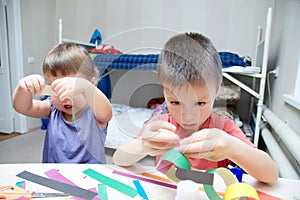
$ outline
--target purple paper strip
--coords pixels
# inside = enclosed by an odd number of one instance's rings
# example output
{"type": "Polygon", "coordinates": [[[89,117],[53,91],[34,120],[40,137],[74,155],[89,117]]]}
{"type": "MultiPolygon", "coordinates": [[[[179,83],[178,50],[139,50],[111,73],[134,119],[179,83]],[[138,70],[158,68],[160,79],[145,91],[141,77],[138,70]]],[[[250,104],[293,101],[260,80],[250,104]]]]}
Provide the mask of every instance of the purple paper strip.
{"type": "Polygon", "coordinates": [[[123,172],[115,170],[112,173],[120,175],[134,179],[136,179],[147,182],[154,184],[160,185],[161,186],[168,187],[174,189],[178,188],[177,187],[176,185],[171,184],[163,182],[162,182],[155,180],[142,177],[131,174],[130,174],[123,172]]]}

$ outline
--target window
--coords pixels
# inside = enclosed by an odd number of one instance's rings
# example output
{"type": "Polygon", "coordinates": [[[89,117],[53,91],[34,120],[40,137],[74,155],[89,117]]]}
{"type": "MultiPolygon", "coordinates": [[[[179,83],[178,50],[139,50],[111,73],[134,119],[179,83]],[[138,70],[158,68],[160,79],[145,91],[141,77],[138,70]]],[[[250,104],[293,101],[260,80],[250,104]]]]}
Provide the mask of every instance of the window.
{"type": "Polygon", "coordinates": [[[283,94],[283,97],[284,101],[293,106],[299,110],[300,110],[300,52],[299,55],[298,68],[295,84],[294,93],[293,95],[289,94],[283,94]]]}

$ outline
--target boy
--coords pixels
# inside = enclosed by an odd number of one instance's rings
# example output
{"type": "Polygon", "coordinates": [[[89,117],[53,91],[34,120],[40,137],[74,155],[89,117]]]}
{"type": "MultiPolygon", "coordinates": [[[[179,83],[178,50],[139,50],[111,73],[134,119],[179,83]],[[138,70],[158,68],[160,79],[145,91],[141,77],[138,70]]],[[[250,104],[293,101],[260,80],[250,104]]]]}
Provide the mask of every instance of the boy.
{"type": "Polygon", "coordinates": [[[194,33],[180,34],[171,38],[165,45],[159,57],[158,68],[158,78],[161,85],[166,102],[169,114],[160,115],[156,116],[149,121],[143,129],[138,137],[123,145],[114,153],[113,160],[116,165],[127,166],[134,164],[147,155],[156,156],[156,164],[162,155],[171,149],[175,148],[182,152],[189,160],[192,167],[201,170],[206,170],[218,167],[227,167],[231,162],[235,163],[245,171],[260,181],[265,182],[275,182],[278,178],[278,170],[273,160],[264,152],[258,149],[246,138],[244,133],[236,126],[232,120],[223,117],[212,113],[213,105],[222,81],[221,64],[218,52],[214,47],[210,40],[202,35],[194,33]]]}

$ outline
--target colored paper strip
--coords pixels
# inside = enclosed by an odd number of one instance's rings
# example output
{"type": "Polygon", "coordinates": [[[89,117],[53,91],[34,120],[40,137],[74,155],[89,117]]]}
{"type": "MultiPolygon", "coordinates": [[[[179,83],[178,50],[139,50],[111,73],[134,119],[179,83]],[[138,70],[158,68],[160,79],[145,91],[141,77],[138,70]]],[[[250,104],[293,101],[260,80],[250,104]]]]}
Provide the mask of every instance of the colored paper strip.
{"type": "Polygon", "coordinates": [[[56,96],[56,93],[52,90],[50,85],[45,85],[45,88],[42,90],[41,95],[54,96],[56,96]]]}
{"type": "Polygon", "coordinates": [[[123,176],[128,177],[134,179],[136,179],[147,182],[158,185],[171,188],[174,189],[178,188],[176,187],[178,186],[168,183],[162,182],[155,180],[142,177],[131,174],[125,173],[126,172],[122,172],[115,170],[114,169],[113,173],[123,176]]]}
{"type": "Polygon", "coordinates": [[[97,195],[97,193],[75,186],[74,186],[57,181],[53,180],[34,174],[27,171],[24,171],[16,175],[17,176],[19,177],[38,184],[57,190],[70,195],[85,199],[93,199],[93,197],[97,195]]]}
{"type": "Polygon", "coordinates": [[[191,169],[191,168],[190,164],[188,160],[182,153],[175,149],[172,149],[168,151],[159,162],[156,168],[163,173],[166,174],[169,169],[170,169],[172,165],[176,165],[178,168],[191,169]]]}
{"type": "Polygon", "coordinates": [[[107,191],[106,189],[106,185],[102,184],[98,184],[98,197],[102,200],[108,200],[107,191]]]}
{"type": "Polygon", "coordinates": [[[140,180],[133,180],[133,182],[136,188],[138,193],[143,199],[144,200],[148,200],[148,197],[145,191],[139,181],[140,180]]]}
{"type": "Polygon", "coordinates": [[[53,170],[46,171],[45,173],[50,179],[62,182],[63,183],[69,184],[70,185],[77,186],[76,184],[72,182],[61,174],[55,169],[51,169],[53,170]]]}
{"type": "Polygon", "coordinates": [[[259,199],[264,200],[264,199],[271,200],[280,200],[280,198],[276,197],[266,193],[259,191],[257,191],[259,198],[259,199]]]}
{"type": "MultiPolygon", "coordinates": [[[[234,174],[229,171],[228,169],[224,168],[215,168],[217,169],[207,170],[207,172],[212,174],[216,173],[221,176],[225,183],[227,187],[231,184],[235,183],[239,182],[238,181],[234,174]]],[[[213,185],[211,185],[203,184],[203,186],[207,196],[210,198],[208,199],[218,200],[222,200],[218,194],[213,187],[213,185]]]]}
{"type": "Polygon", "coordinates": [[[213,185],[214,175],[210,173],[200,171],[177,168],[175,173],[176,177],[182,180],[192,180],[197,183],[213,185]]]}
{"type": "Polygon", "coordinates": [[[24,189],[26,188],[26,184],[25,181],[19,181],[21,182],[16,182],[16,186],[17,186],[24,189]]]}
{"type": "Polygon", "coordinates": [[[23,196],[21,197],[20,197],[14,200],[27,200],[29,199],[23,196]]]}
{"type": "MultiPolygon", "coordinates": [[[[170,179],[167,179],[161,176],[155,175],[150,174],[146,172],[142,172],[144,173],[141,173],[141,175],[149,177],[160,181],[164,181],[167,180],[166,182],[172,182],[170,181],[169,180],[170,179]]],[[[220,192],[218,192],[216,193],[220,196],[224,196],[224,193],[220,192]]],[[[205,192],[204,188],[200,187],[199,186],[199,190],[203,192],[205,192]]]]}
{"type": "MultiPolygon", "coordinates": [[[[55,169],[51,169],[53,170],[46,171],[45,173],[50,179],[58,181],[64,183],[75,186],[77,186],[77,185],[65,177],[55,169]]],[[[96,193],[97,193],[97,192],[96,188],[91,188],[88,190],[96,193]]],[[[92,199],[94,200],[98,200],[100,199],[96,196],[92,199]]],[[[79,200],[81,198],[73,197],[73,199],[75,199],[79,200]]]]}
{"type": "Polygon", "coordinates": [[[106,185],[119,191],[124,194],[129,196],[133,198],[134,197],[138,194],[136,190],[136,189],[133,188],[121,182],[115,180],[100,173],[90,168],[84,171],[83,172],[83,173],[100,182],[106,185]]]}
{"type": "Polygon", "coordinates": [[[142,176],[144,176],[158,180],[166,182],[172,183],[169,179],[164,177],[152,174],[145,172],[141,173],[142,176]]]}

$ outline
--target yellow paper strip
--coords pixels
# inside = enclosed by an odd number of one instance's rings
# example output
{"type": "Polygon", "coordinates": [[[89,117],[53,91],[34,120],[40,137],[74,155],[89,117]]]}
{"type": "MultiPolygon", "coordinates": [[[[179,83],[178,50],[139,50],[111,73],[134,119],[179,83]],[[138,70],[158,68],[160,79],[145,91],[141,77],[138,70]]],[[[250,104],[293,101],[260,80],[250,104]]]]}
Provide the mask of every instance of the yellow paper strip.
{"type": "Polygon", "coordinates": [[[46,85],[42,92],[41,91],[41,95],[54,96],[56,96],[56,93],[52,90],[50,85],[46,85]]]}

